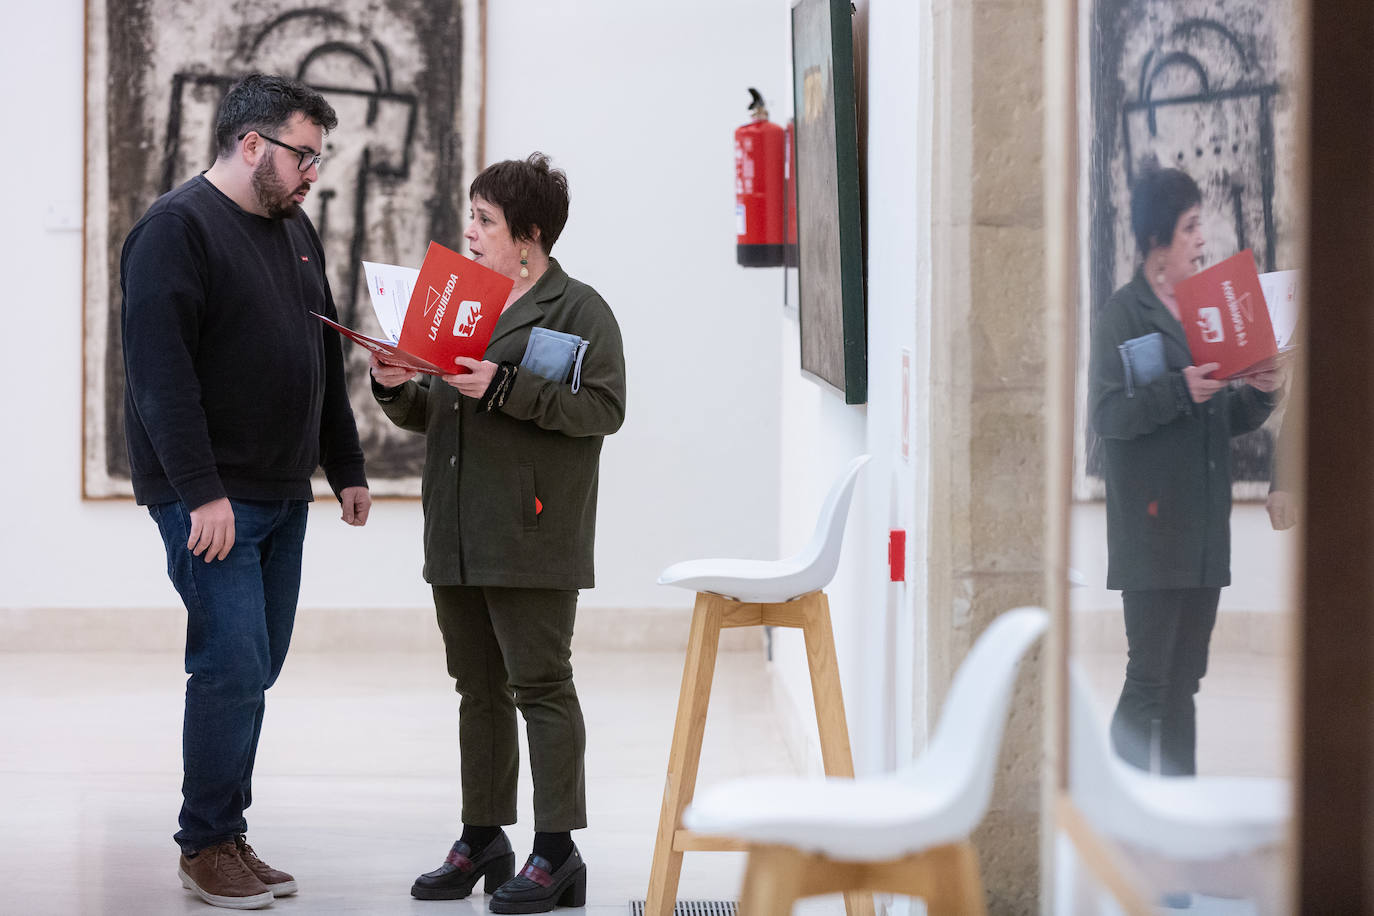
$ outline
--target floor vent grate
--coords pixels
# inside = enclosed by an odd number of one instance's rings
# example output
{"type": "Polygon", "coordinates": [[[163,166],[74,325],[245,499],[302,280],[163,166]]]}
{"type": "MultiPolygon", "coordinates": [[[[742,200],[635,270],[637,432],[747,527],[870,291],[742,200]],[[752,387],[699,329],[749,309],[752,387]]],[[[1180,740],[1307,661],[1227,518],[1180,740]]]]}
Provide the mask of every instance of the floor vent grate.
{"type": "MultiPolygon", "coordinates": [[[[737,902],[731,901],[690,900],[677,902],[673,911],[673,916],[737,916],[737,902]]],[[[645,900],[635,900],[630,902],[630,916],[644,916],[645,908],[645,900]]]]}

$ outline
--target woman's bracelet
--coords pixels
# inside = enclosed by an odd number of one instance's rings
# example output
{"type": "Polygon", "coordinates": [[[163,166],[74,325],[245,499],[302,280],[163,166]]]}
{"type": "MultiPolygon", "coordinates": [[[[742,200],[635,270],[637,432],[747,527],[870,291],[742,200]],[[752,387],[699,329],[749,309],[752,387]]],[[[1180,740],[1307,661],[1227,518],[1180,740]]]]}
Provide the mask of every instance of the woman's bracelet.
{"type": "Polygon", "coordinates": [[[480,398],[479,405],[483,411],[488,412],[503,406],[518,370],[518,365],[508,362],[501,362],[498,366],[487,389],[480,398]]]}

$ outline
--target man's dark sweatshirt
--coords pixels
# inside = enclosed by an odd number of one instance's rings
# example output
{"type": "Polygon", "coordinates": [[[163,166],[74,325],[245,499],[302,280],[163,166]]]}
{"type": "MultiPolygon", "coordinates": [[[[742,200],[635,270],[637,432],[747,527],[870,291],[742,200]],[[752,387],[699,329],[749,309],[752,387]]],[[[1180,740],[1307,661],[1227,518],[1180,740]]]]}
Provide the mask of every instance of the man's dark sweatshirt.
{"type": "Polygon", "coordinates": [[[125,429],[136,501],[143,505],[180,500],[190,510],[222,497],[265,500],[311,499],[311,474],[321,465],[336,496],[346,487],[366,485],[363,456],[346,390],[340,337],[308,312],[336,317],[320,240],[303,211],[278,220],[247,213],[200,175],[159,198],[131,230],[121,254],[122,334],[126,378],[125,429]]]}

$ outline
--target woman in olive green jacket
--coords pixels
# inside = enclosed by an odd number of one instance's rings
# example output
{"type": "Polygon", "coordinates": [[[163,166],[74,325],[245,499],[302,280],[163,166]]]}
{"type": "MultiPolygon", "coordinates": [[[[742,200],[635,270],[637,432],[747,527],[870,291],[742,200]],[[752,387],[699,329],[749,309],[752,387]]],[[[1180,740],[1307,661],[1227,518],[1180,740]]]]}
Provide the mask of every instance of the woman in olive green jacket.
{"type": "Polygon", "coordinates": [[[418,380],[413,372],[373,360],[373,393],[392,422],[427,436],[422,485],[426,581],[432,586],[449,669],[459,693],[463,832],[440,868],[416,878],[411,895],[424,899],[465,898],[483,877],[493,912],[547,912],[557,905],[582,906],[587,872],[569,832],[586,826],[583,720],[573,683],[570,648],[578,589],[594,586],[593,559],[599,459],[603,437],[619,430],[625,414],[625,372],[619,328],[609,307],[591,287],[569,277],[549,254],[567,219],[567,178],[539,153],[490,166],[471,183],[472,221],[465,235],[473,259],[515,281],[482,361],[458,358],[466,373],[418,380]],[[501,826],[515,823],[518,764],[516,710],[525,718],[534,787],[535,841],[523,871],[512,877],[515,855],[501,826]],[[525,353],[532,334],[539,328],[572,334],[586,342],[558,379],[539,375],[525,353]]]}
{"type": "Polygon", "coordinates": [[[1143,263],[1133,279],[1112,295],[1094,317],[1090,367],[1090,419],[1103,442],[1108,544],[1107,588],[1122,590],[1129,655],[1124,686],[1110,727],[1114,746],[1121,758],[1140,768],[1173,776],[1195,773],[1195,696],[1206,668],[1208,647],[1222,587],[1229,584],[1229,521],[1231,509],[1230,438],[1258,428],[1271,412],[1280,379],[1274,372],[1251,375],[1239,386],[1208,377],[1218,364],[1195,365],[1180,321],[1174,286],[1201,267],[1205,244],[1201,227],[1201,194],[1196,184],[1180,170],[1146,169],[1132,191],[1132,222],[1143,263]]]}

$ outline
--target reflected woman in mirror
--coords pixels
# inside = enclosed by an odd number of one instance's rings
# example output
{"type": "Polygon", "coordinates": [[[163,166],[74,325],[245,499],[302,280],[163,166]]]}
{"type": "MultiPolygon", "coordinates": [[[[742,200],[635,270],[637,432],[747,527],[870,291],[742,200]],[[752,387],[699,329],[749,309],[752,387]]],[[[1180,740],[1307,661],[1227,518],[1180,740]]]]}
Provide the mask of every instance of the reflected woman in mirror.
{"type": "Polygon", "coordinates": [[[1205,247],[1199,186],[1184,172],[1147,162],[1131,192],[1131,221],[1141,263],[1132,279],[1112,295],[1095,316],[1091,343],[1089,406],[1091,424],[1104,443],[1108,552],[1107,588],[1122,591],[1128,651],[1125,681],[1111,726],[1112,745],[1123,759],[1139,768],[1167,775],[1196,774],[1195,696],[1207,666],[1208,649],[1222,587],[1229,585],[1229,520],[1231,508],[1230,437],[1259,428],[1271,412],[1281,380],[1277,371],[1251,375],[1242,384],[1211,378],[1217,363],[1194,364],[1180,319],[1174,287],[1203,267],[1205,247]]]}

